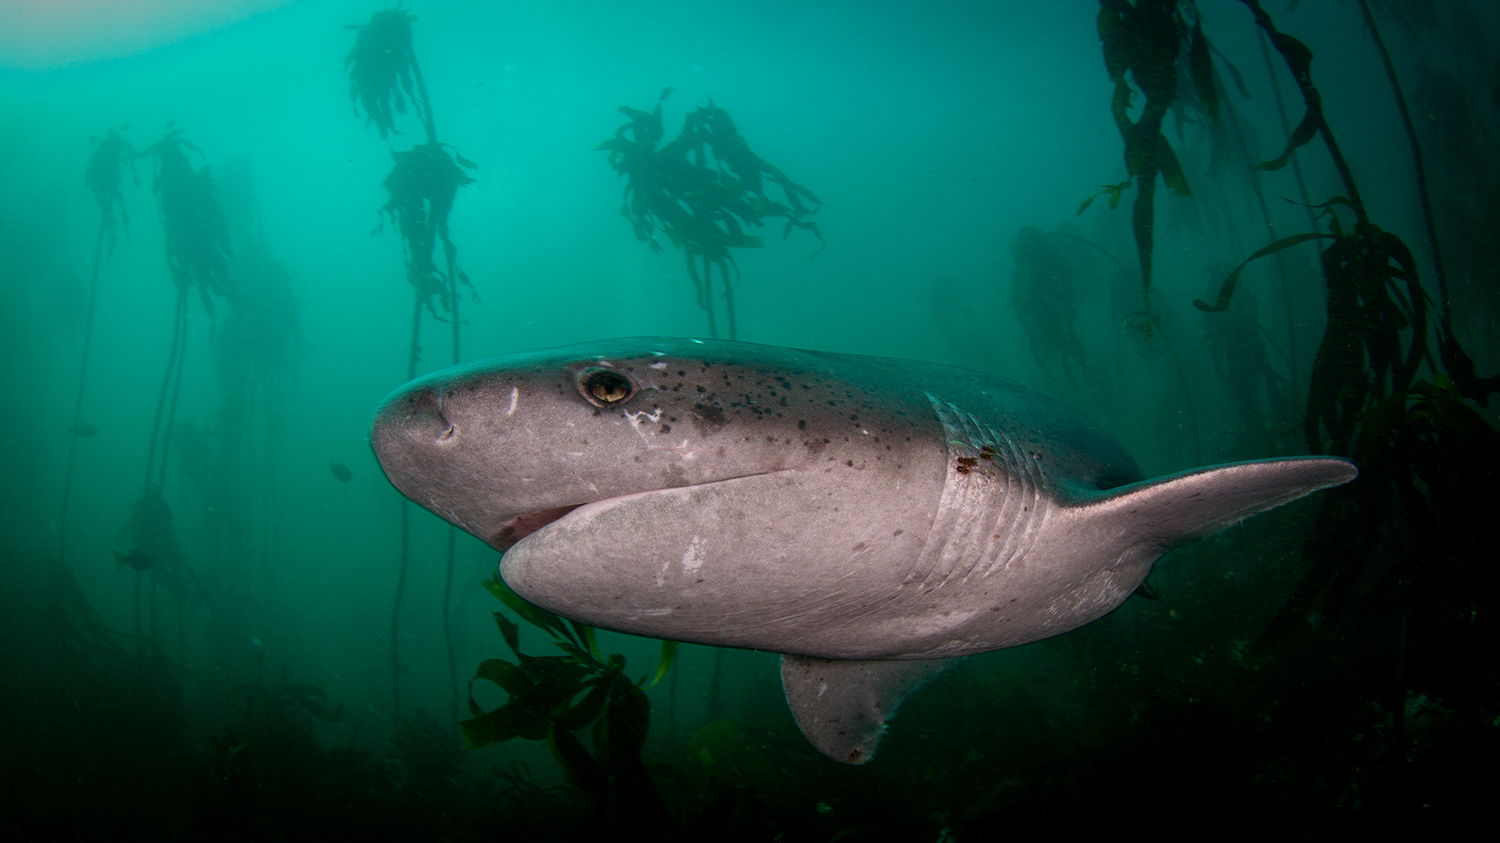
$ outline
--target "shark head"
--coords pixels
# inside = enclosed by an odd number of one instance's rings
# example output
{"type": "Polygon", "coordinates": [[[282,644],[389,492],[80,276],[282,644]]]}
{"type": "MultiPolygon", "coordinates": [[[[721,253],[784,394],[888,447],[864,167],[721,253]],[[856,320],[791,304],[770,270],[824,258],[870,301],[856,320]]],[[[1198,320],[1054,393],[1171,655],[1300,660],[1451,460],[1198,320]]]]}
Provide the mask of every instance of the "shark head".
{"type": "Polygon", "coordinates": [[[1215,466],[1148,481],[1121,447],[1076,411],[1033,390],[978,372],[932,364],[718,341],[637,337],[514,355],[435,372],[396,390],[377,409],[370,438],[388,478],[408,497],[503,552],[500,574],[521,597],[568,618],[610,629],[666,639],[783,653],[783,682],[800,726],[819,749],[840,761],[865,762],[899,701],[951,659],[1059,635],[1109,613],[1132,593],[1164,551],[1324,487],[1352,479],[1355,468],[1342,459],[1306,458],[1215,466]]]}
{"type": "Polygon", "coordinates": [[[689,339],[633,339],[509,356],[439,371],[397,389],[378,408],[370,436],[374,450],[392,484],[412,499],[502,551],[583,506],[624,504],[632,496],[809,470],[829,462],[891,458],[932,443],[913,443],[905,407],[890,405],[889,396],[867,394],[835,379],[829,363],[814,353],[689,339]],[[884,444],[870,449],[871,435],[884,444]]]}
{"type": "MultiPolygon", "coordinates": [[[[389,480],[412,499],[502,551],[580,507],[650,492],[759,476],[803,466],[806,461],[796,448],[774,447],[764,441],[732,441],[739,430],[729,421],[742,410],[764,417],[753,396],[733,393],[733,385],[758,376],[753,362],[717,360],[704,344],[681,340],[623,341],[514,356],[438,371],[388,395],[377,412],[370,439],[389,480]]],[[[762,429],[777,428],[779,446],[796,430],[782,417],[762,420],[762,429]]]]}

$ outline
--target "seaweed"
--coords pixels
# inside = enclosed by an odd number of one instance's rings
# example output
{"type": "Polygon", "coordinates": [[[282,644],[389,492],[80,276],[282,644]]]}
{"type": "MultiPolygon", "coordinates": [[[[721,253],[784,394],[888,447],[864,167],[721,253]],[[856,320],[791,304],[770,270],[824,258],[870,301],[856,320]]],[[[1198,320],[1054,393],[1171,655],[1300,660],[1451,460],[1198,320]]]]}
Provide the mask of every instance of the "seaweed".
{"type": "MultiPolygon", "coordinates": [[[[1484,555],[1500,536],[1488,515],[1500,502],[1489,474],[1500,457],[1500,431],[1474,408],[1500,389],[1500,376],[1482,378],[1456,337],[1444,307],[1435,316],[1414,255],[1401,238],[1372,222],[1326,118],[1311,73],[1312,51],[1298,39],[1279,31],[1257,0],[1243,0],[1282,57],[1302,90],[1307,112],[1281,156],[1260,165],[1267,169],[1282,167],[1299,148],[1321,137],[1343,180],[1345,193],[1315,207],[1328,221],[1329,233],[1311,232],[1284,237],[1255,252],[1227,277],[1214,304],[1194,301],[1201,311],[1222,311],[1230,305],[1240,271],[1252,260],[1312,241],[1330,240],[1320,259],[1326,287],[1327,327],[1313,367],[1302,428],[1310,449],[1349,456],[1361,467],[1362,479],[1325,497],[1303,551],[1311,566],[1249,652],[1258,658],[1286,639],[1313,613],[1332,621],[1353,613],[1394,623],[1392,752],[1403,753],[1404,695],[1412,685],[1453,695],[1462,704],[1479,698],[1487,679],[1457,679],[1469,671],[1443,668],[1468,659],[1483,660],[1500,641],[1489,619],[1496,578],[1484,555]],[[1341,209],[1355,217],[1351,226],[1339,219],[1341,209]]],[[[1421,202],[1436,247],[1430,202],[1421,202]]],[[[1413,143],[1413,161],[1421,161],[1420,147],[1413,143]]]]}
{"type": "Polygon", "coordinates": [[[134,168],[135,151],[118,129],[112,127],[101,137],[91,137],[89,141],[97,147],[90,156],[85,171],[85,182],[101,210],[101,233],[109,237],[111,253],[114,245],[117,224],[129,227],[129,217],[120,188],[120,182],[124,166],[129,164],[134,181],[139,184],[134,168]]]}
{"type": "Polygon", "coordinates": [[[662,104],[674,90],[665,87],[651,113],[625,106],[617,109],[632,119],[595,148],[607,152],[610,166],[627,180],[622,214],[630,223],[636,238],[659,254],[663,249],[655,234],[659,232],[684,253],[687,272],[695,287],[698,305],[707,313],[710,336],[719,337],[713,301],[713,269],[718,268],[730,339],[737,338],[733,293],[741,275],[729,249],[763,247],[763,238],[747,233],[747,228],[763,228],[767,218],[784,219],[783,238],[795,228],[810,231],[823,243],[820,227],[810,218],[823,204],[817,196],[753,152],[727,112],[711,103],[688,114],[678,137],[663,146],[662,104]],[[767,177],[781,186],[785,203],[769,199],[764,186],[767,177]]]}
{"type": "MultiPolygon", "coordinates": [[[[424,307],[435,320],[451,323],[452,363],[460,361],[459,283],[468,286],[472,300],[478,301],[477,289],[457,263],[457,249],[450,236],[448,220],[458,188],[474,182],[460,168],[478,170],[478,166],[438,139],[433,109],[412,41],[411,22],[417,18],[398,6],[376,12],[366,24],[345,26],[357,31],[355,45],[345,59],[352,101],[364,107],[369,123],[375,124],[383,140],[396,133],[396,115],[406,113],[406,102],[410,100],[425,129],[426,142],[404,152],[392,150],[394,165],[382,184],[389,196],[379,212],[396,226],[403,239],[406,276],[414,292],[406,379],[414,379],[421,354],[421,318],[424,307]],[[432,255],[440,241],[446,268],[440,271],[432,255]],[[439,315],[432,301],[438,297],[448,318],[439,315]]],[[[399,625],[409,559],[409,502],[403,501],[397,586],[392,612],[391,654],[393,711],[400,716],[399,625]]],[[[450,610],[456,549],[456,529],[450,525],[444,595],[443,620],[455,717],[459,707],[458,677],[450,621],[450,610]]]]}
{"type": "Polygon", "coordinates": [[[445,321],[434,308],[432,299],[437,296],[447,313],[455,314],[457,305],[450,280],[438,269],[433,259],[436,243],[441,242],[450,272],[473,292],[472,282],[456,262],[456,247],[450,238],[448,220],[457,189],[474,181],[459,166],[474,168],[474,164],[456,153],[450,156],[446,143],[421,144],[405,152],[393,151],[394,164],[383,184],[390,198],[380,210],[397,228],[403,238],[408,280],[420,301],[434,319],[445,321]]]}
{"type": "MultiPolygon", "coordinates": [[[[100,208],[100,221],[97,229],[85,321],[83,342],[70,431],[81,431],[89,427],[81,423],[93,333],[94,316],[97,302],[101,266],[103,259],[112,255],[116,240],[117,225],[129,226],[129,220],[120,186],[124,166],[128,164],[135,178],[134,164],[135,152],[117,129],[111,127],[104,136],[89,139],[96,147],[85,166],[85,182],[100,208]]],[[[58,546],[58,559],[67,564],[68,516],[71,498],[73,472],[80,435],[70,436],[64,467],[63,487],[57,524],[58,546]]]]}
{"type": "Polygon", "coordinates": [[[376,125],[382,139],[398,133],[394,115],[407,113],[407,99],[411,101],[432,136],[431,116],[424,90],[420,97],[414,89],[414,80],[420,80],[420,70],[412,44],[411,22],[417,18],[399,7],[377,11],[365,25],[351,24],[344,28],[357,30],[355,45],[345,57],[344,65],[350,80],[349,94],[357,117],[359,105],[364,107],[368,122],[376,125]]]}
{"type": "Polygon", "coordinates": [[[1012,303],[1035,360],[1040,367],[1051,375],[1051,363],[1057,362],[1071,387],[1077,387],[1075,371],[1087,373],[1086,351],[1076,329],[1078,291],[1073,268],[1067,256],[1047,240],[1045,231],[1031,225],[1020,232],[1014,249],[1015,269],[1012,291],[1012,303]]]}
{"type": "Polygon", "coordinates": [[[524,601],[496,575],[483,585],[528,625],[547,632],[562,656],[534,656],[521,653],[518,624],[500,612],[493,613],[499,630],[515,661],[492,659],[482,662],[470,682],[469,707],[472,717],[461,724],[467,747],[478,748],[514,739],[546,742],[571,783],[591,799],[599,819],[640,820],[665,829],[667,817],[665,806],[641,757],[650,722],[650,704],[643,690],[659,682],[669,670],[676,655],[676,642],[664,641],[656,671],[634,682],[625,675],[626,659],[621,654],[600,655],[593,627],[560,617],[524,601]],[[473,697],[474,682],[492,682],[510,697],[504,705],[486,712],[473,697]],[[591,732],[592,753],[574,733],[587,729],[591,732]]]}
{"type": "MultiPolygon", "coordinates": [[[[187,153],[203,154],[169,123],[160,141],[134,155],[153,159],[153,186],[160,208],[166,263],[176,290],[171,343],[151,428],[142,493],[135,502],[129,523],[120,531],[120,539],[129,533],[130,547],[116,558],[136,572],[135,631],[138,658],[156,646],[156,593],[159,585],[176,597],[179,664],[186,647],[184,610],[188,600],[205,598],[204,590],[181,555],[163,491],[168,455],[185,365],[189,289],[197,286],[205,312],[214,319],[216,297],[235,301],[235,291],[229,271],[230,246],[227,222],[215,194],[215,186],[207,165],[194,169],[187,153]],[[142,584],[147,577],[151,583],[146,628],[142,624],[142,584]]],[[[91,168],[91,173],[104,174],[109,167],[91,168]]],[[[107,200],[111,191],[102,190],[107,200]]]]}
{"type": "MultiPolygon", "coordinates": [[[[1157,177],[1176,195],[1186,197],[1192,193],[1175,153],[1162,132],[1162,120],[1179,99],[1179,65],[1184,63],[1199,97],[1199,104],[1209,122],[1217,119],[1218,104],[1209,44],[1203,32],[1201,16],[1196,14],[1193,26],[1188,27],[1176,0],[1101,0],[1097,23],[1107,73],[1114,86],[1110,109],[1125,146],[1124,156],[1129,179],[1119,185],[1105,186],[1113,208],[1117,206],[1124,190],[1134,183],[1133,225],[1147,313],[1151,313],[1150,298],[1153,265],[1155,216],[1154,202],[1157,177]],[[1137,120],[1130,117],[1133,97],[1137,89],[1146,98],[1137,120]]],[[[1087,208],[1098,192],[1083,201],[1079,214],[1087,208]]]]}
{"type": "Polygon", "coordinates": [[[215,196],[213,180],[207,165],[195,170],[186,155],[190,151],[202,155],[196,146],[182,138],[182,129],[169,127],[162,138],[138,155],[154,158],[155,175],[152,187],[159,200],[167,263],[174,282],[181,289],[197,286],[205,310],[212,319],[215,312],[213,296],[233,299],[234,294],[228,272],[229,259],[231,254],[227,222],[215,196]]]}

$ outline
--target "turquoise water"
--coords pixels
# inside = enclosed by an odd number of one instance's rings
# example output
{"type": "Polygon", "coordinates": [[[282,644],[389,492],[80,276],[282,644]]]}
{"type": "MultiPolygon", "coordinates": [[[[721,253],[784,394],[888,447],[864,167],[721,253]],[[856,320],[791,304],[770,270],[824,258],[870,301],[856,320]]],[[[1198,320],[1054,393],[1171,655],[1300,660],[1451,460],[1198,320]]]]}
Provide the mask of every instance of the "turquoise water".
{"type": "MultiPolygon", "coordinates": [[[[512,831],[570,837],[648,825],[689,838],[969,840],[1055,820],[1110,826],[1132,815],[1313,815],[1309,831],[1474,807],[1473,783],[1440,772],[1458,752],[1494,745],[1495,700],[1491,574],[1477,565],[1493,529],[1465,518],[1494,503],[1484,479],[1496,418],[1489,394],[1459,402],[1479,423],[1408,460],[1393,510],[1364,510],[1374,543],[1305,605],[1318,503],[1299,504],[1165,557],[1150,581],[1155,593],[1063,638],[972,659],[911,697],[871,765],[847,770],[810,750],[786,712],[773,655],[684,646],[668,679],[655,686],[644,758],[661,805],[637,789],[602,807],[567,781],[545,743],[517,740],[464,753],[454,721],[466,713],[461,688],[482,660],[507,655],[484,587],[497,553],[461,534],[450,559],[447,525],[414,507],[392,648],[403,512],[366,443],[373,406],[408,378],[414,297],[398,225],[380,214],[393,155],[425,140],[412,105],[385,139],[351,103],[344,61],[373,3],[256,3],[217,22],[81,17],[67,25],[12,11],[0,89],[0,382],[10,397],[0,435],[8,482],[0,492],[6,778],[0,821],[34,840],[66,834],[195,836],[241,824],[260,837],[390,831],[459,838],[512,831]],[[84,167],[110,129],[141,153],[171,135],[222,217],[223,289],[197,275],[179,313],[156,155],[125,159],[118,195],[127,215],[104,240],[84,167]]],[[[460,288],[457,325],[420,312],[416,373],[492,355],[616,336],[707,336],[711,325],[670,237],[653,253],[620,214],[626,182],[596,147],[661,96],[665,142],[701,107],[724,108],[751,149],[820,200],[783,238],[784,217],[767,218],[762,247],[735,247],[734,323],[739,340],[957,364],[1012,378],[1067,399],[1121,441],[1150,477],[1204,464],[1317,451],[1302,422],[1328,318],[1316,242],[1251,263],[1226,314],[1201,313],[1228,273],[1259,248],[1312,227],[1307,208],[1350,193],[1320,140],[1300,150],[1295,167],[1253,173],[1280,153],[1305,108],[1283,61],[1264,52],[1244,3],[1197,3],[1215,58],[1220,117],[1211,127],[1181,40],[1179,99],[1162,124],[1192,197],[1155,180],[1154,266],[1147,300],[1131,221],[1137,190],[1083,200],[1128,178],[1093,3],[410,3],[412,38],[439,140],[473,166],[451,209],[450,239],[477,298],[460,288]]],[[[1423,143],[1453,330],[1484,376],[1495,371],[1496,16],[1487,4],[1374,4],[1423,143]]],[[[1412,248],[1438,336],[1443,302],[1407,139],[1379,56],[1355,4],[1268,4],[1277,26],[1314,50],[1313,77],[1371,220],[1412,248]]],[[[657,643],[601,632],[601,649],[625,654],[633,677],[656,665],[657,643]]],[[[523,650],[555,653],[542,631],[522,628],[523,650]]],[[[713,288],[714,328],[727,337],[728,302],[713,288]]],[[[1433,353],[1411,373],[1419,381],[1451,368],[1433,353]]],[[[481,687],[477,703],[493,709],[505,696],[481,687]]]]}

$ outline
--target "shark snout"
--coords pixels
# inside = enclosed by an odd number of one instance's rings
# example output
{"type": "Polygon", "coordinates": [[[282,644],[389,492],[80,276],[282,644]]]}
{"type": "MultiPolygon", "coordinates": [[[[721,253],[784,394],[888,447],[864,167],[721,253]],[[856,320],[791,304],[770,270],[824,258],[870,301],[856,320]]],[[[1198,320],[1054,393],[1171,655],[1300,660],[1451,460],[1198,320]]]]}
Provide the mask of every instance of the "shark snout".
{"type": "Polygon", "coordinates": [[[436,456],[435,448],[450,443],[455,434],[455,428],[445,415],[440,394],[431,387],[421,386],[394,392],[383,401],[375,413],[370,430],[370,444],[389,479],[404,493],[424,501],[428,496],[421,491],[433,466],[430,461],[436,456]]]}
{"type": "Polygon", "coordinates": [[[423,444],[445,441],[453,436],[455,427],[444,414],[443,402],[437,390],[431,387],[419,387],[407,392],[390,397],[376,414],[374,430],[376,440],[387,434],[397,434],[413,444],[423,444]]]}
{"type": "Polygon", "coordinates": [[[414,428],[413,433],[421,434],[425,438],[441,441],[451,438],[455,430],[454,426],[444,414],[442,401],[436,390],[431,388],[421,388],[413,396],[408,417],[408,425],[414,428]]]}

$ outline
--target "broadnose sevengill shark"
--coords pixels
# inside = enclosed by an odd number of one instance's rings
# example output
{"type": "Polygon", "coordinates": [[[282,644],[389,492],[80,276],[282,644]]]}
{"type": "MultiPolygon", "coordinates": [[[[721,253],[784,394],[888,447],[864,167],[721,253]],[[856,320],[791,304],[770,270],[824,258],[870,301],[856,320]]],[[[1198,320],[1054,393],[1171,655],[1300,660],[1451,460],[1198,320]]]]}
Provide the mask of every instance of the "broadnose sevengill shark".
{"type": "Polygon", "coordinates": [[[786,696],[803,734],[825,755],[851,764],[868,761],[897,706],[909,693],[959,657],[1033,642],[1075,629],[1110,612],[1132,594],[1164,551],[1356,475],[1355,465],[1338,458],[1271,459],[1202,468],[1147,481],[1124,449],[1078,412],[1048,396],[998,377],[938,364],[717,341],[636,337],[512,355],[434,372],[391,393],[376,411],[371,445],[392,484],[415,501],[502,551],[500,575],[523,598],[561,615],[600,627],[652,637],[781,653],[786,696]]]}

